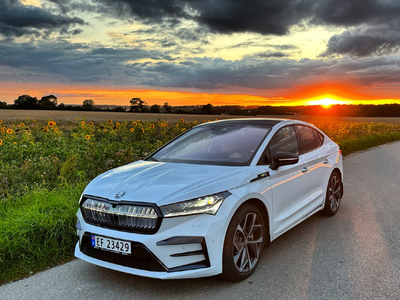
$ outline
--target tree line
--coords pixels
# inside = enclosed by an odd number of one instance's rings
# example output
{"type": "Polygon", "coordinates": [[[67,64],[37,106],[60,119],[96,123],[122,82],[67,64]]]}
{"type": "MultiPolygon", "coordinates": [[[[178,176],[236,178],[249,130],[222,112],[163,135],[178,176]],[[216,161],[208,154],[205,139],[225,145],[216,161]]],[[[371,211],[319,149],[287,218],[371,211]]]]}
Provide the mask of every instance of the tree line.
{"type": "Polygon", "coordinates": [[[155,104],[150,106],[145,101],[140,98],[131,98],[128,108],[120,106],[112,108],[102,108],[96,105],[92,99],[87,99],[83,101],[82,105],[66,105],[62,103],[58,104],[58,98],[53,95],[43,96],[40,100],[35,97],[27,95],[22,95],[14,100],[14,104],[9,104],[0,101],[0,109],[33,109],[56,110],[67,110],[104,111],[128,112],[145,113],[159,113],[163,112],[167,113],[196,114],[214,114],[247,115],[251,116],[262,115],[297,115],[295,114],[310,115],[341,116],[366,117],[400,117],[400,104],[368,105],[333,105],[328,108],[319,105],[311,106],[258,106],[246,107],[238,105],[214,106],[211,104],[191,106],[172,107],[167,101],[162,105],[155,104]]]}

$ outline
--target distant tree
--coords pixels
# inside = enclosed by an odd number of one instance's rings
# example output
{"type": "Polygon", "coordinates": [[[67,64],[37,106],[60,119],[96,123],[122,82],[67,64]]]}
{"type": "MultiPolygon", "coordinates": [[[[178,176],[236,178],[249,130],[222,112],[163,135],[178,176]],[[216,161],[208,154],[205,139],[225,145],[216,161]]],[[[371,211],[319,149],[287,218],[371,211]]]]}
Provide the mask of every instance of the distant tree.
{"type": "Polygon", "coordinates": [[[160,105],[155,104],[151,106],[150,109],[150,113],[160,113],[160,105]]]}
{"type": "Polygon", "coordinates": [[[4,109],[9,108],[7,103],[5,102],[0,101],[0,109],[4,109]]]}
{"type": "Polygon", "coordinates": [[[32,97],[28,95],[21,95],[15,100],[14,101],[14,107],[20,109],[35,109],[39,108],[38,101],[39,100],[35,97],[32,97]]]}
{"type": "Polygon", "coordinates": [[[126,109],[120,106],[116,107],[113,109],[113,111],[118,112],[125,112],[126,109]]]}
{"type": "Polygon", "coordinates": [[[66,105],[64,103],[60,103],[57,108],[58,109],[62,110],[66,109],[66,105]]]}
{"type": "Polygon", "coordinates": [[[213,105],[209,104],[205,105],[203,105],[201,109],[201,113],[206,114],[213,114],[213,105]]]}
{"type": "Polygon", "coordinates": [[[130,109],[131,112],[145,112],[147,109],[147,103],[139,98],[132,98],[130,101],[131,106],[130,109]]]}
{"type": "Polygon", "coordinates": [[[42,99],[38,101],[38,104],[44,109],[55,109],[57,106],[57,97],[53,95],[49,95],[41,98],[42,99]]]}
{"type": "Polygon", "coordinates": [[[164,107],[166,113],[170,113],[172,112],[172,108],[169,104],[168,102],[165,102],[163,106],[163,109],[164,107]]]}
{"type": "Polygon", "coordinates": [[[83,101],[83,105],[82,105],[85,110],[94,110],[95,108],[95,104],[93,100],[91,99],[87,99],[83,101]]]}

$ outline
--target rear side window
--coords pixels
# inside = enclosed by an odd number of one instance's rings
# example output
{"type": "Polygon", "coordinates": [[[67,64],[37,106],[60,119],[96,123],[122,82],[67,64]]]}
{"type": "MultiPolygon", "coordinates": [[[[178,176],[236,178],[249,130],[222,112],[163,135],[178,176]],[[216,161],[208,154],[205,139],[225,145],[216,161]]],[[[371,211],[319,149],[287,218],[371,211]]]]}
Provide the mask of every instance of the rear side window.
{"type": "Polygon", "coordinates": [[[324,139],[323,135],[316,130],[313,130],[315,138],[316,138],[317,143],[317,147],[318,147],[322,146],[324,139]]]}
{"type": "Polygon", "coordinates": [[[297,129],[299,138],[301,145],[301,153],[304,153],[309,152],[315,149],[321,145],[321,141],[316,138],[316,134],[314,132],[315,130],[310,127],[307,126],[297,125],[297,129]]]}

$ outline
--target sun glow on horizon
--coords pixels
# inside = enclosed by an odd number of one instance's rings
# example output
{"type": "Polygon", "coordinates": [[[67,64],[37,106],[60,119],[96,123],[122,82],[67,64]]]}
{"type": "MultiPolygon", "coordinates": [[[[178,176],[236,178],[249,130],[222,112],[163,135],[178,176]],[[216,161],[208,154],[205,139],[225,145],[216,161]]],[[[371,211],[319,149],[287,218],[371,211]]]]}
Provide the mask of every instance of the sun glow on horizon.
{"type": "Polygon", "coordinates": [[[333,99],[328,97],[320,99],[308,101],[305,103],[308,105],[320,105],[324,107],[324,108],[328,108],[332,106],[332,105],[341,104],[346,104],[346,102],[342,100],[333,99]]]}

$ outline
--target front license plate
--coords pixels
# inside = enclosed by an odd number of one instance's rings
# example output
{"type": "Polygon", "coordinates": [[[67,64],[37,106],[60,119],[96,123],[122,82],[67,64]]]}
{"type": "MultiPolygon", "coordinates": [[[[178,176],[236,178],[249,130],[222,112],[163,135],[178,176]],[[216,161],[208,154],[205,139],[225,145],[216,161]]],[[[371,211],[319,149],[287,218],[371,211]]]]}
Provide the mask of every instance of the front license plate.
{"type": "Polygon", "coordinates": [[[91,235],[91,244],[93,247],[101,249],[115,252],[123,254],[131,254],[131,244],[130,242],[113,239],[95,235],[91,235]]]}

